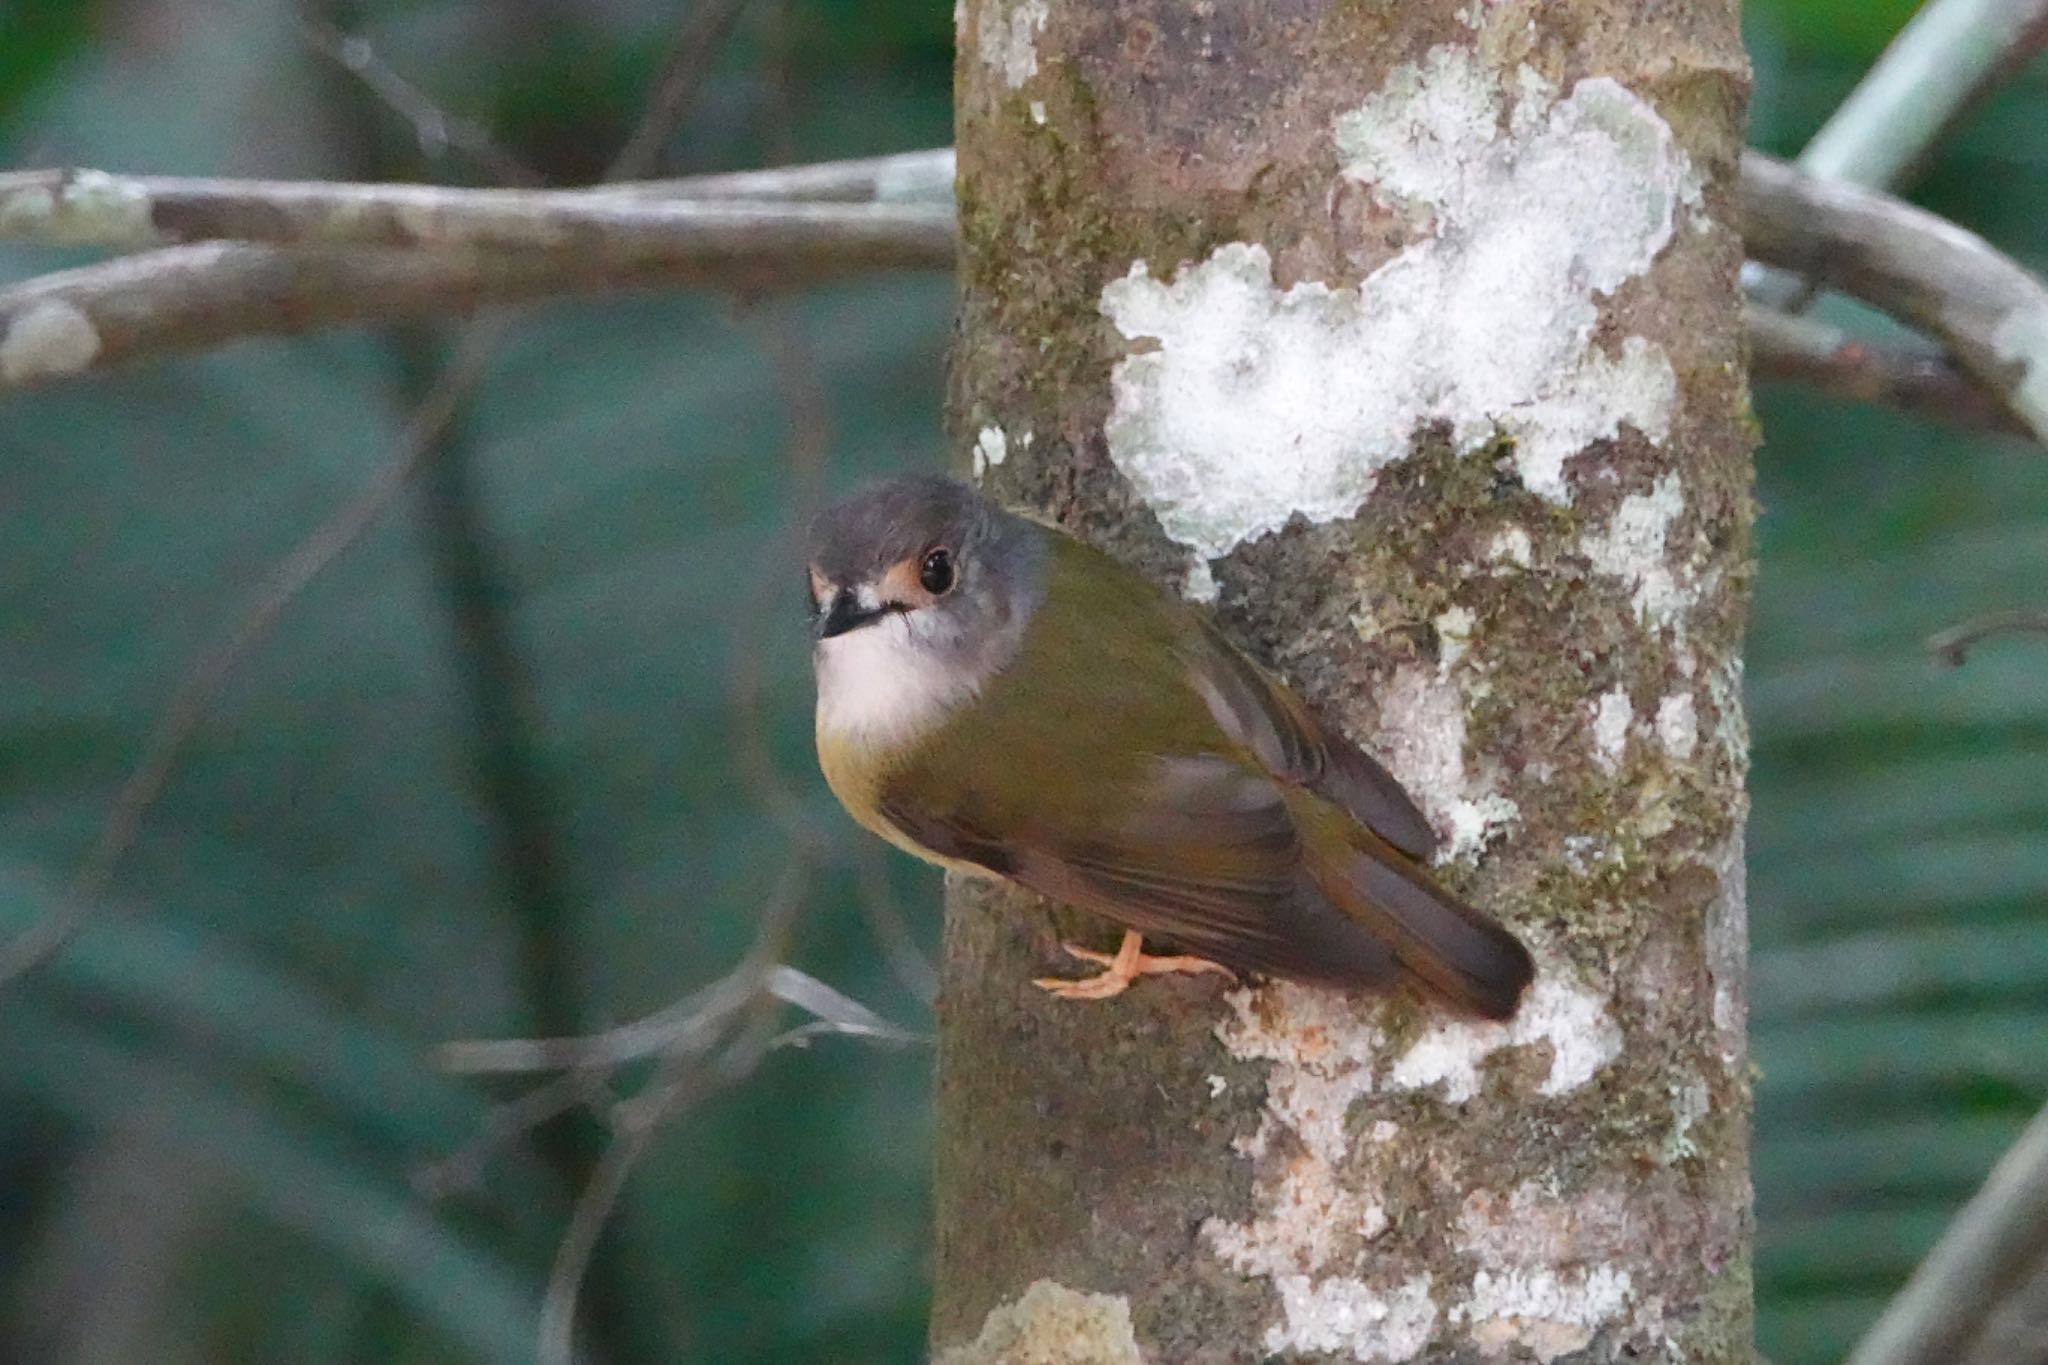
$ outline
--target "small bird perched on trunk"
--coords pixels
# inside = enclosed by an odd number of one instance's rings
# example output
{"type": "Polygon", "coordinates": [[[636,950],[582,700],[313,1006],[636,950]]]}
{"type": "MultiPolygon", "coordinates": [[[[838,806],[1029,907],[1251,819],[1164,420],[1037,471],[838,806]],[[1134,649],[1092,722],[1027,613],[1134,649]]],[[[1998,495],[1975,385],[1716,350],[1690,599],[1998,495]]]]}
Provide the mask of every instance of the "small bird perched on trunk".
{"type": "Polygon", "coordinates": [[[1404,980],[1464,1013],[1510,1018],[1534,968],[1517,938],[1446,891],[1426,871],[1436,835],[1397,780],[1226,641],[1210,622],[1116,560],[1056,530],[1002,510],[962,483],[924,475],[894,479],[826,509],[810,528],[809,583],[815,640],[817,754],[829,786],[858,822],[916,856],[951,869],[1006,880],[1113,921],[1127,931],[1115,955],[1065,946],[1105,970],[1087,979],[1037,982],[1064,998],[1109,998],[1150,971],[1241,970],[1327,986],[1384,989],[1404,980]],[[1199,956],[1154,957],[1142,952],[1144,934],[1161,936],[1199,956]]]}

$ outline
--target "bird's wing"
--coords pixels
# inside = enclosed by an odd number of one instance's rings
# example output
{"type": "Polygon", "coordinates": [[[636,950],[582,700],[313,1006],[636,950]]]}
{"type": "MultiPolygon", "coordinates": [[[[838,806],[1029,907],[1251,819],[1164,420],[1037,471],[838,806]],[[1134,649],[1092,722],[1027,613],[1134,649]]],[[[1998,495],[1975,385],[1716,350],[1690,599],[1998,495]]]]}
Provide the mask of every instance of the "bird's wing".
{"type": "Polygon", "coordinates": [[[885,790],[881,812],[909,838],[951,859],[973,862],[1036,892],[1146,933],[1158,935],[1230,967],[1343,986],[1384,986],[1397,972],[1390,945],[1333,906],[1308,874],[1284,791],[1273,779],[1219,755],[1156,758],[1134,784],[1118,818],[1085,829],[1009,828],[998,838],[971,809],[934,811],[885,790]]]}
{"type": "Polygon", "coordinates": [[[1387,843],[1414,859],[1428,861],[1438,845],[1434,830],[1401,784],[1382,766],[1342,734],[1315,717],[1299,699],[1231,645],[1209,621],[1193,614],[1189,653],[1190,679],[1219,725],[1280,780],[1306,788],[1340,806],[1387,843]]]}

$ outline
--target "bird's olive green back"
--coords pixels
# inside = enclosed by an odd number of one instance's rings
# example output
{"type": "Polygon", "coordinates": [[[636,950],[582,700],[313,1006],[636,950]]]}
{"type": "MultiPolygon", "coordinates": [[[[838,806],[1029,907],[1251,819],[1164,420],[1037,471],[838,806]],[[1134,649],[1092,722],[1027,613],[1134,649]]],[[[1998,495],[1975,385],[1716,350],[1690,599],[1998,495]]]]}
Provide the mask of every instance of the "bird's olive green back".
{"type": "Polygon", "coordinates": [[[1023,639],[1019,654],[969,707],[925,736],[885,780],[886,787],[914,789],[925,808],[970,808],[1005,830],[1057,821],[1085,834],[1122,815],[1153,758],[1160,755],[1219,754],[1255,768],[1252,756],[1225,733],[1189,680],[1190,659],[1208,646],[1196,621],[1131,568],[1068,536],[1041,530],[1050,546],[1048,590],[1023,639]]]}

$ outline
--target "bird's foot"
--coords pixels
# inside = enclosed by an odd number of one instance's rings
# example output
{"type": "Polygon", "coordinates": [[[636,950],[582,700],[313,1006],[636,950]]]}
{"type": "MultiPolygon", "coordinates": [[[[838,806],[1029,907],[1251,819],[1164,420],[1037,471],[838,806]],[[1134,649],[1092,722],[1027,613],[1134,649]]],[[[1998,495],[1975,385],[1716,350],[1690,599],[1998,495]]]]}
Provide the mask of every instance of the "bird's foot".
{"type": "Polygon", "coordinates": [[[1232,975],[1230,968],[1206,959],[1189,955],[1156,956],[1143,953],[1143,936],[1135,931],[1127,931],[1116,954],[1103,953],[1069,942],[1062,943],[1062,948],[1072,957],[1104,966],[1104,971],[1082,979],[1036,978],[1034,984],[1060,998],[1071,1000],[1103,1000],[1122,994],[1140,975],[1213,972],[1232,975]]]}

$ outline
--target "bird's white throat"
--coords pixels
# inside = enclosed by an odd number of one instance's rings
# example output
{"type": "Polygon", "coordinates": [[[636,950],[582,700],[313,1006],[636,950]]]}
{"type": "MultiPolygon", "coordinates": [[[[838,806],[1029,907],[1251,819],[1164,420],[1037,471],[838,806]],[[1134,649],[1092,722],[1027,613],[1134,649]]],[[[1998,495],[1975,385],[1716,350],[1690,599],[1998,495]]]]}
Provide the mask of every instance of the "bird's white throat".
{"type": "Polygon", "coordinates": [[[818,641],[813,652],[817,682],[816,726],[821,735],[888,747],[898,746],[941,723],[957,706],[972,698],[987,679],[980,671],[948,657],[919,639],[913,613],[894,614],[864,627],[818,641]]]}

